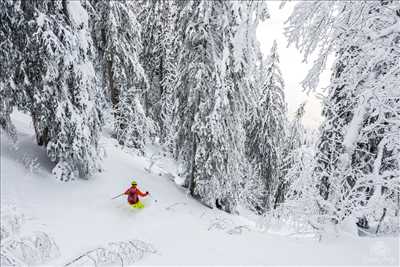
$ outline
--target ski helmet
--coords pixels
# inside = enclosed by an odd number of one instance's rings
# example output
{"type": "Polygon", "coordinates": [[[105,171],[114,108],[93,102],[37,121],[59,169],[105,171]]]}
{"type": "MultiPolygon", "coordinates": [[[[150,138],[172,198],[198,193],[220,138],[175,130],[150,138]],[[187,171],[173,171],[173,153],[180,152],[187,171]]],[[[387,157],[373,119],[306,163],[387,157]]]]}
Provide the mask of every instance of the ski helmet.
{"type": "Polygon", "coordinates": [[[132,181],[131,184],[132,186],[136,186],[137,184],[137,182],[136,181],[132,181]]]}

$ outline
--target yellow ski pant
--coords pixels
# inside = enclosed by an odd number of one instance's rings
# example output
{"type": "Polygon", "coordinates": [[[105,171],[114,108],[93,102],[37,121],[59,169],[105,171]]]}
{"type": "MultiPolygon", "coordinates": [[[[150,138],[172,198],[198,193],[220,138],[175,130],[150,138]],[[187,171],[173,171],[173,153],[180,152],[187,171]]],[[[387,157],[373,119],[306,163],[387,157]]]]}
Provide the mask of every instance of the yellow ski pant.
{"type": "Polygon", "coordinates": [[[144,208],[144,206],[142,202],[138,201],[137,203],[130,205],[132,208],[140,209],[144,208]]]}

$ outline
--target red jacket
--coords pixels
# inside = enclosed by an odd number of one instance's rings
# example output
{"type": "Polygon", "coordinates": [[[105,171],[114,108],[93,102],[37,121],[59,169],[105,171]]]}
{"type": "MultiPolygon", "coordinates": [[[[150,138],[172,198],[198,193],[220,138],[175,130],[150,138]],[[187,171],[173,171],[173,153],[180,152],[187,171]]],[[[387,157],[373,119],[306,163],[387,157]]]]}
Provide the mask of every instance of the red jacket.
{"type": "Polygon", "coordinates": [[[136,186],[133,186],[126,190],[124,194],[127,195],[128,195],[128,200],[129,204],[136,204],[139,200],[139,196],[143,197],[148,195],[148,192],[144,193],[139,190],[136,186]]]}

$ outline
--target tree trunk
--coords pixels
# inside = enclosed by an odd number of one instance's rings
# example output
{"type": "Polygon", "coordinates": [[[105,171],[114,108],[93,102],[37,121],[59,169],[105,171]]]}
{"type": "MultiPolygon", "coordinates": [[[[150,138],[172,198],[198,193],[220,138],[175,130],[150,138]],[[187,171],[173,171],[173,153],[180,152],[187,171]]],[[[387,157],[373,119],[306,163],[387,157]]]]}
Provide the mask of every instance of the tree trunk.
{"type": "Polygon", "coordinates": [[[385,217],[387,209],[385,208],[383,208],[383,213],[380,219],[377,227],[375,235],[376,234],[378,234],[380,227],[382,222],[385,217]]]}
{"type": "Polygon", "coordinates": [[[40,146],[47,146],[48,142],[50,141],[48,135],[48,127],[46,127],[41,131],[38,124],[38,119],[35,111],[31,112],[32,117],[32,121],[33,123],[36,136],[37,144],[40,146]]]}
{"type": "Polygon", "coordinates": [[[111,55],[111,60],[109,61],[107,61],[107,67],[106,65],[107,70],[107,74],[108,82],[110,93],[111,101],[114,109],[116,109],[117,106],[119,102],[119,93],[117,88],[115,88],[115,84],[114,84],[112,68],[113,66],[113,55],[111,55]]]}

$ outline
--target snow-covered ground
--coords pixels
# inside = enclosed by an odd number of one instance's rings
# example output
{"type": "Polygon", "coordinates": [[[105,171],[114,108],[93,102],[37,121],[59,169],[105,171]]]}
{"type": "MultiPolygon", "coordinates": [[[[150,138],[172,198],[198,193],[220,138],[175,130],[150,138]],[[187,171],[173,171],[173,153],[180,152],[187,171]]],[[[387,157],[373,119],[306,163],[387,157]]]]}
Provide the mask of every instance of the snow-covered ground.
{"type": "MultiPolygon", "coordinates": [[[[144,169],[150,166],[150,160],[122,150],[112,138],[104,134],[101,141],[106,153],[103,165],[103,171],[88,180],[81,179],[67,183],[56,181],[50,173],[53,166],[47,158],[44,149],[36,145],[30,118],[22,113],[15,113],[12,118],[18,129],[18,142],[15,146],[3,132],[1,136],[1,191],[2,231],[7,210],[15,208],[14,212],[23,215],[23,229],[46,232],[57,245],[59,253],[45,263],[51,266],[65,265],[86,252],[97,248],[110,246],[110,242],[137,240],[143,241],[153,249],[144,251],[134,264],[147,265],[208,265],[212,264],[225,265],[264,265],[268,264],[281,265],[399,265],[399,237],[387,237],[375,238],[344,235],[319,241],[311,237],[301,237],[290,234],[284,225],[275,225],[267,228],[261,227],[256,218],[249,216],[230,215],[218,210],[212,210],[200,204],[186,195],[184,190],[175,184],[172,174],[175,167],[173,160],[160,158],[151,169],[150,173],[144,169]],[[124,197],[111,200],[112,197],[121,193],[128,187],[133,178],[138,181],[140,190],[150,192],[150,197],[142,199],[146,207],[142,210],[133,210],[128,206],[124,197]]],[[[12,236],[2,237],[2,251],[5,243],[12,236]]],[[[28,234],[21,231],[14,231],[15,236],[28,234]]],[[[85,260],[85,265],[91,262],[90,257],[85,260]]]]}

